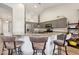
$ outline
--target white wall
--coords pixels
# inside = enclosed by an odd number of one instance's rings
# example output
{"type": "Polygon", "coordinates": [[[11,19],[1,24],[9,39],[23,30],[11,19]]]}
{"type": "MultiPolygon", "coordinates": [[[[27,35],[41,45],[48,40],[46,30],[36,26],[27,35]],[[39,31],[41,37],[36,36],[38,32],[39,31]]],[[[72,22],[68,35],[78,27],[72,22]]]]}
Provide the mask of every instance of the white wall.
{"type": "Polygon", "coordinates": [[[41,15],[41,22],[52,20],[55,20],[57,16],[63,16],[67,17],[69,22],[77,22],[78,21],[78,17],[79,15],[77,11],[79,8],[79,4],[66,4],[58,6],[52,8],[52,7],[47,9],[47,10],[44,11],[41,15]]]}
{"type": "Polygon", "coordinates": [[[24,5],[22,4],[14,4],[13,7],[13,34],[18,35],[19,34],[23,35],[24,33],[24,5]]]}
{"type": "Polygon", "coordinates": [[[0,3],[0,34],[3,33],[8,33],[9,27],[8,29],[8,24],[4,21],[8,20],[12,20],[12,9],[7,6],[4,5],[0,3]]]}
{"type": "Polygon", "coordinates": [[[0,18],[0,33],[4,32],[2,31],[3,29],[2,30],[3,26],[2,28],[2,22],[0,18]]]}
{"type": "Polygon", "coordinates": [[[8,25],[8,21],[3,21],[3,32],[5,36],[8,32],[9,34],[9,32],[8,29],[9,31],[8,27],[9,23],[8,25]]]}
{"type": "Polygon", "coordinates": [[[2,6],[0,6],[0,18],[3,18],[5,20],[9,19],[7,20],[12,19],[12,10],[10,10],[6,8],[5,8],[2,6]]]}
{"type": "Polygon", "coordinates": [[[24,5],[20,3],[12,3],[14,4],[10,3],[5,3],[3,4],[7,5],[13,9],[13,34],[16,35],[23,35],[24,33],[24,5]]]}

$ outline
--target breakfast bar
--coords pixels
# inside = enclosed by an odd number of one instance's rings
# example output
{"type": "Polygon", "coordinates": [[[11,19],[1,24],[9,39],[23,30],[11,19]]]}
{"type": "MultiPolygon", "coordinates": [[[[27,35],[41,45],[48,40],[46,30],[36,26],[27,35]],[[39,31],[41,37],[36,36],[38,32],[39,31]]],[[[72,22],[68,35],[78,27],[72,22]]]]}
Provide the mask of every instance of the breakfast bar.
{"type": "Polygon", "coordinates": [[[32,43],[31,45],[30,37],[38,37],[36,38],[43,37],[48,37],[48,39],[46,43],[46,46],[45,53],[48,54],[48,55],[53,53],[53,40],[56,40],[57,39],[57,35],[61,33],[50,33],[46,34],[48,33],[43,34],[39,34],[30,33],[26,34],[25,36],[23,36],[17,40],[21,40],[25,42],[24,43],[21,48],[24,54],[33,54],[32,43]]]}

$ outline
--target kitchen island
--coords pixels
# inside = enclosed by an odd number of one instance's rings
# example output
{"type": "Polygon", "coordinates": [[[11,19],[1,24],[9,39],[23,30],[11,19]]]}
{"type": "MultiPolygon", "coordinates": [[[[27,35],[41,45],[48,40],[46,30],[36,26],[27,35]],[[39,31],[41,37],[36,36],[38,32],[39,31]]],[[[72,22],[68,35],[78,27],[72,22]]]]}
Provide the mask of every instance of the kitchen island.
{"type": "MultiPolygon", "coordinates": [[[[45,51],[46,55],[52,55],[53,51],[53,47],[54,45],[53,44],[53,40],[56,40],[57,39],[57,35],[62,34],[59,32],[52,32],[50,33],[26,33],[26,35],[18,35],[20,36],[14,35],[16,36],[16,40],[20,40],[24,42],[21,48],[23,52],[24,55],[32,55],[33,53],[32,45],[30,41],[30,37],[48,37],[48,39],[46,45],[46,50],[45,51]]],[[[0,51],[2,47],[2,43],[0,43],[1,44],[0,48],[1,46],[0,51]]],[[[0,42],[2,42],[1,39],[0,42]]],[[[4,54],[6,54],[5,52],[4,54]]]]}
{"type": "Polygon", "coordinates": [[[18,39],[24,41],[24,44],[22,46],[22,50],[25,55],[32,54],[33,54],[33,52],[32,45],[30,41],[30,37],[48,37],[48,40],[47,40],[45,53],[48,55],[51,55],[53,52],[53,40],[56,40],[57,39],[57,35],[62,33],[27,33],[26,35],[18,39]]]}

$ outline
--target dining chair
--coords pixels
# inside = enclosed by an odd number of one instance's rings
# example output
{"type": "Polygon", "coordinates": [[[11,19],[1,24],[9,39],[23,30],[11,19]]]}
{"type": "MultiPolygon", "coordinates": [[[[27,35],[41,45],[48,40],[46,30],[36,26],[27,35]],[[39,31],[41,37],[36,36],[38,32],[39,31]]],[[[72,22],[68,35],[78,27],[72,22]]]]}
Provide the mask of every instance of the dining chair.
{"type": "Polygon", "coordinates": [[[64,47],[65,49],[65,54],[68,55],[67,51],[67,47],[66,36],[65,34],[59,34],[61,35],[57,35],[57,40],[55,40],[53,41],[54,45],[53,54],[55,54],[56,46],[58,46],[58,54],[61,54],[61,47],[64,47]]]}
{"type": "Polygon", "coordinates": [[[21,53],[22,52],[20,46],[21,48],[21,43],[23,42],[15,41],[15,37],[9,36],[4,36],[2,37],[1,37],[3,41],[3,45],[2,54],[4,50],[5,47],[8,51],[8,55],[12,55],[14,50],[16,51],[14,52],[18,52],[20,55],[21,53]],[[18,47],[18,51],[16,50],[18,47]]]}
{"type": "Polygon", "coordinates": [[[33,51],[33,55],[37,54],[37,53],[40,49],[42,51],[42,55],[45,55],[46,43],[48,38],[46,37],[30,37],[30,40],[32,44],[33,51]]]}

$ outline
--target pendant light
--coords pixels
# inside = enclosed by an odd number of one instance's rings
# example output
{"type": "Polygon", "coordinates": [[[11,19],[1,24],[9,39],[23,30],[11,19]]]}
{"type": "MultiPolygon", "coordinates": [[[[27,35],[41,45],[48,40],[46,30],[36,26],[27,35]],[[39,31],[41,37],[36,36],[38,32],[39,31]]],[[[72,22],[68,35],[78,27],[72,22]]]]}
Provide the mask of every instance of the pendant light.
{"type": "MultiPolygon", "coordinates": [[[[40,12],[38,15],[38,22],[37,26],[39,29],[40,25],[40,12]]],[[[40,7],[40,3],[38,3],[39,5],[40,7]]]]}
{"type": "Polygon", "coordinates": [[[38,22],[37,26],[39,29],[40,25],[40,13],[38,16],[38,22]]]}

